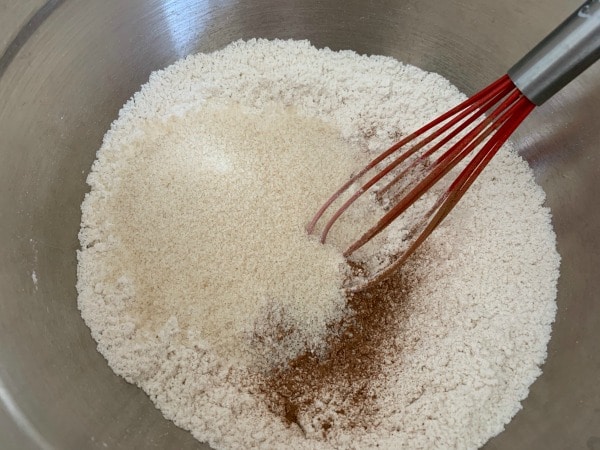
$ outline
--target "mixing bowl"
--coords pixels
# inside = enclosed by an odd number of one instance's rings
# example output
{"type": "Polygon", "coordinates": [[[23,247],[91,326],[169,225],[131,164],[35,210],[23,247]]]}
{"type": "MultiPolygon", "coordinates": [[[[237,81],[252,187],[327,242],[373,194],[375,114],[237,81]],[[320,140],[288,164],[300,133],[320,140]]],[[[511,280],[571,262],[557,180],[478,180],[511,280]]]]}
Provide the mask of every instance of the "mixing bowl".
{"type": "MultiPolygon", "coordinates": [[[[77,310],[75,286],[80,204],[87,189],[85,179],[104,134],[123,103],[146,81],[150,73],[190,53],[217,50],[233,40],[252,37],[309,39],[318,46],[389,55],[428,70],[440,72],[468,94],[490,83],[577,6],[579,1],[487,0],[186,0],[51,0],[28,16],[22,2],[13,8],[0,4],[3,26],[15,27],[0,49],[0,444],[1,449],[208,449],[163,418],[143,393],[113,374],[96,348],[77,310]],[[22,28],[15,26],[21,17],[30,17],[22,28]]],[[[546,364],[523,407],[503,433],[489,441],[485,449],[600,449],[600,276],[600,209],[597,202],[600,197],[600,68],[597,64],[542,108],[534,112],[515,137],[518,150],[529,161],[552,209],[562,263],[558,295],[558,313],[546,364]]]]}

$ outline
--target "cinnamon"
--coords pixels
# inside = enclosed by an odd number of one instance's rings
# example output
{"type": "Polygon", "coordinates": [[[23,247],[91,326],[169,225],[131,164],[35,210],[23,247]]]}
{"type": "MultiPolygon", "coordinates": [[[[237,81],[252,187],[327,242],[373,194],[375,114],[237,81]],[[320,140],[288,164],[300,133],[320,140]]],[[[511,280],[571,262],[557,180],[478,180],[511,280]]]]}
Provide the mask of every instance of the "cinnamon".
{"type": "Polygon", "coordinates": [[[260,382],[260,389],[270,409],[287,423],[296,425],[306,432],[317,432],[325,436],[333,426],[366,427],[377,413],[377,388],[385,381],[382,370],[387,355],[398,355],[401,350],[395,343],[399,323],[405,315],[408,284],[402,273],[398,273],[391,278],[370,286],[363,291],[347,295],[348,313],[343,319],[331,326],[331,331],[324,354],[306,352],[290,361],[282,367],[275,368],[265,375],[260,382]]]}

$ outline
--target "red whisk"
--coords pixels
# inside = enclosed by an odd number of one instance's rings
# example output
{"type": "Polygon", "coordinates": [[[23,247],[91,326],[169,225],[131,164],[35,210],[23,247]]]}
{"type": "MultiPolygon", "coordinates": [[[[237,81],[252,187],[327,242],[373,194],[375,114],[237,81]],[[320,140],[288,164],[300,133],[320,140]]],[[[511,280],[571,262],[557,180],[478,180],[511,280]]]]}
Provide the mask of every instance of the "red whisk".
{"type": "Polygon", "coordinates": [[[540,105],[561,89],[600,57],[600,0],[588,0],[501,78],[470,98],[403,139],[377,157],[350,179],[325,202],[308,225],[307,232],[313,233],[326,212],[336,200],[357,183],[367,179],[330,217],[320,232],[321,240],[324,244],[330,230],[349,207],[366,192],[375,192],[378,199],[388,201],[384,215],[369,229],[345,250],[344,255],[349,257],[380,233],[447,175],[463,160],[468,161],[466,165],[441,194],[420,220],[413,224],[409,232],[408,245],[387,266],[369,275],[367,281],[348,287],[351,291],[360,289],[370,282],[387,277],[415,251],[449,213],[507,139],[535,107],[540,105]],[[374,170],[375,175],[366,176],[374,170]],[[471,154],[471,160],[465,160],[471,154]]]}

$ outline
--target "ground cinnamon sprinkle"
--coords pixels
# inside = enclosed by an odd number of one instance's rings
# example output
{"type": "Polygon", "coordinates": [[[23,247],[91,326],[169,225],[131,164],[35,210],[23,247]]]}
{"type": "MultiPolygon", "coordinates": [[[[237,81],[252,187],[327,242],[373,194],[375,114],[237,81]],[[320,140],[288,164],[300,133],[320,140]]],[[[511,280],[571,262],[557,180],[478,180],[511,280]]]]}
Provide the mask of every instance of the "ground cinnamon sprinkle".
{"type": "Polygon", "coordinates": [[[358,293],[349,293],[347,298],[349,314],[340,321],[331,325],[331,334],[327,341],[326,352],[322,355],[306,352],[290,361],[284,366],[272,370],[259,382],[260,390],[272,412],[278,415],[287,423],[298,425],[306,434],[321,433],[324,437],[332,427],[367,428],[375,418],[378,410],[377,392],[383,381],[382,367],[386,362],[386,356],[392,354],[396,355],[402,350],[395,342],[399,327],[407,312],[407,300],[410,284],[407,277],[401,271],[392,277],[377,283],[358,293]]]}

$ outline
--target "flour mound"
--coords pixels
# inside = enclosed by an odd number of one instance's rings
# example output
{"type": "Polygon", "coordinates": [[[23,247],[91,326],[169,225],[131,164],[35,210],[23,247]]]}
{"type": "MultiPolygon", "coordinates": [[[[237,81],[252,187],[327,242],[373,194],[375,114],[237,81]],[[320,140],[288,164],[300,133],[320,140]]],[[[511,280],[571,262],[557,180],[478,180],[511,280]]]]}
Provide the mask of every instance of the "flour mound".
{"type": "MultiPolygon", "coordinates": [[[[330,326],[348,313],[343,284],[349,272],[339,246],[348,233],[366,229],[361,213],[347,219],[330,245],[322,245],[304,233],[304,227],[325,198],[375,154],[465,98],[446,79],[386,57],[316,49],[305,41],[238,41],[217,52],[190,56],[155,74],[124,107],[106,135],[88,179],[91,190],[83,202],[77,286],[80,312],[113,371],[143,389],[167,418],[217,449],[252,448],[330,449],[335,448],[476,448],[501,431],[518,410],[531,384],[539,375],[554,318],[559,258],[544,196],[526,163],[506,144],[409,266],[413,281],[405,320],[398,321],[398,333],[384,353],[376,404],[377,418],[367,428],[315,423],[303,429],[272,412],[248,375],[268,371],[304,352],[323,353],[330,326]]],[[[325,400],[319,415],[330,418],[341,412],[329,411],[325,400]]]]}

